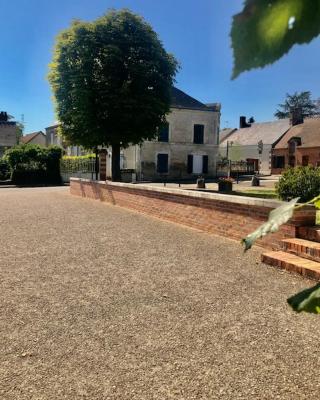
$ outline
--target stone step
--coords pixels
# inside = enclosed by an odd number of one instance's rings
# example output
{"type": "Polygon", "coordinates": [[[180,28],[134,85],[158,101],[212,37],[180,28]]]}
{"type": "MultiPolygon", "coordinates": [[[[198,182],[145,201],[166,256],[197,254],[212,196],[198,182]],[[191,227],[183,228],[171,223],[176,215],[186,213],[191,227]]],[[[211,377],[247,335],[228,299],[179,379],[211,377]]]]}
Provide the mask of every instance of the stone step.
{"type": "Polygon", "coordinates": [[[298,227],[297,230],[297,237],[307,240],[318,242],[320,242],[320,226],[315,226],[307,227],[309,226],[304,226],[302,227],[298,227]]]}
{"type": "Polygon", "coordinates": [[[290,238],[288,239],[284,239],[281,241],[283,250],[286,252],[311,260],[315,261],[320,263],[320,243],[308,240],[297,238],[290,238]]]}
{"type": "Polygon", "coordinates": [[[300,257],[299,256],[282,251],[273,251],[262,254],[262,262],[269,265],[284,269],[288,271],[297,273],[312,279],[320,280],[320,263],[300,257]]]}

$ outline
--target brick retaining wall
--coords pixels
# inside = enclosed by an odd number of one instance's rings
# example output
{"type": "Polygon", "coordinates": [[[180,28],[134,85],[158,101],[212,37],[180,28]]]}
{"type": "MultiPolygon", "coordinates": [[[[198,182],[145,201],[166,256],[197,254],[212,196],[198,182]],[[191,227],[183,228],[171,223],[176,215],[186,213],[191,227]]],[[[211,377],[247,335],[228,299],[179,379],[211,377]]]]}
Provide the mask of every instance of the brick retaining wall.
{"type": "MultiPolygon", "coordinates": [[[[101,201],[134,210],[156,217],[185,225],[218,235],[239,240],[254,230],[266,220],[270,211],[282,203],[278,201],[268,200],[245,197],[179,189],[164,188],[113,182],[99,182],[76,178],[70,178],[70,194],[76,195],[101,201]]],[[[268,236],[257,243],[268,249],[279,249],[279,240],[296,236],[297,226],[311,226],[315,224],[315,209],[310,206],[296,212],[293,219],[289,223],[282,226],[279,232],[268,236]]]]}

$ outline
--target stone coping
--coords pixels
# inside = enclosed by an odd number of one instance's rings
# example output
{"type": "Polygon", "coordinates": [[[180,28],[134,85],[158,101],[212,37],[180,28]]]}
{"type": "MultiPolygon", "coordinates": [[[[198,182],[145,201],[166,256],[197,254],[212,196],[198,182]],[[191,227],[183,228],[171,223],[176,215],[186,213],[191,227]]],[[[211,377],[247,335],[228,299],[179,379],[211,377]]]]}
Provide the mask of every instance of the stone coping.
{"type": "Polygon", "coordinates": [[[244,196],[233,195],[216,193],[207,193],[202,191],[182,189],[178,188],[157,187],[149,185],[129,183],[106,181],[93,181],[89,179],[79,178],[73,178],[73,177],[69,179],[72,181],[88,182],[89,183],[94,182],[103,185],[126,188],[133,190],[141,190],[162,193],[172,194],[182,196],[227,202],[236,204],[240,204],[253,206],[262,207],[273,209],[278,207],[284,203],[283,201],[266,199],[248,197],[244,196]]]}

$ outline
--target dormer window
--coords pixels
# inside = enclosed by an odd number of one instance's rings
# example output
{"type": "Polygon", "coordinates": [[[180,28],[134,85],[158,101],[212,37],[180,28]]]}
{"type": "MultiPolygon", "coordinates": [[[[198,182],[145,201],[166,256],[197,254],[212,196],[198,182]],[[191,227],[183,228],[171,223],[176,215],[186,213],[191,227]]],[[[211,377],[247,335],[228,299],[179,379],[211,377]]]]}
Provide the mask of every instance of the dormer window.
{"type": "Polygon", "coordinates": [[[289,140],[288,145],[290,155],[291,154],[295,153],[296,148],[297,146],[301,146],[301,138],[299,137],[293,137],[289,140]]]}

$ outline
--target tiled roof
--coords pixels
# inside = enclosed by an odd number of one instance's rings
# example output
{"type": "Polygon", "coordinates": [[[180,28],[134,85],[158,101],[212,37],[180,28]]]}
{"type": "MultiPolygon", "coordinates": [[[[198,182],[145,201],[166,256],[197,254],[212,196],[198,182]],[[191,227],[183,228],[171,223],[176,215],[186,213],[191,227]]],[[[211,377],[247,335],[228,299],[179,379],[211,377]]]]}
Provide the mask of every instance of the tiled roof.
{"type": "Polygon", "coordinates": [[[302,124],[296,125],[291,127],[287,133],[286,133],[275,147],[277,149],[288,148],[288,141],[293,137],[301,137],[301,145],[298,147],[320,147],[320,118],[306,118],[302,124]]]}
{"type": "Polygon", "coordinates": [[[217,104],[213,104],[207,105],[195,99],[179,89],[175,87],[172,88],[171,97],[171,107],[176,108],[181,108],[192,109],[208,111],[219,111],[219,105],[217,104]]]}
{"type": "Polygon", "coordinates": [[[234,132],[238,129],[236,128],[226,128],[222,129],[219,133],[219,142],[221,143],[226,139],[234,132]]]}
{"type": "Polygon", "coordinates": [[[275,121],[260,123],[253,123],[250,127],[238,129],[233,133],[226,138],[221,144],[221,146],[226,146],[228,141],[232,141],[234,145],[257,145],[258,142],[262,140],[263,143],[273,145],[287,132],[290,127],[290,119],[283,119],[275,121]]]}
{"type": "Polygon", "coordinates": [[[41,131],[37,131],[39,132],[35,132],[27,134],[21,137],[21,142],[25,144],[29,143],[31,141],[37,136],[40,134],[44,135],[45,136],[43,132],[41,131]]]}

